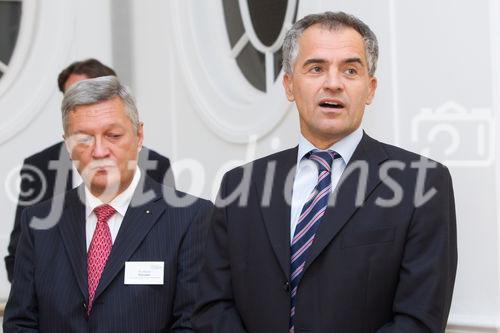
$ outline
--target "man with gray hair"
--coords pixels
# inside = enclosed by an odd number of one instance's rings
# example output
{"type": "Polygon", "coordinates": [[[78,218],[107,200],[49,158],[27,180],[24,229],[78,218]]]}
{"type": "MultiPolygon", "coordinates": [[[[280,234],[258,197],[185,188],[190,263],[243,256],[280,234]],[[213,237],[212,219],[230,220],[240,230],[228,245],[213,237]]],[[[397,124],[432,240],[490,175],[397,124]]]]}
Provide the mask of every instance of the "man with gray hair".
{"type": "MultiPolygon", "coordinates": [[[[26,158],[20,172],[20,191],[12,229],[5,259],[5,263],[8,280],[12,282],[16,251],[21,231],[20,224],[22,212],[26,207],[49,199],[55,196],[78,186],[82,183],[81,177],[72,165],[63,141],[60,141],[26,158]]],[[[111,75],[118,76],[114,70],[96,59],[91,58],[72,63],[61,71],[57,79],[59,90],[63,93],[71,86],[81,80],[111,75]]],[[[174,177],[170,165],[170,160],[152,149],[143,146],[139,154],[138,163],[140,168],[144,170],[146,174],[158,182],[175,187],[174,177]]]]}
{"type": "Polygon", "coordinates": [[[379,44],[372,30],[358,18],[342,12],[326,12],[307,16],[295,23],[286,35],[283,46],[284,88],[290,102],[295,102],[300,118],[299,146],[260,159],[228,172],[223,179],[210,226],[193,322],[196,332],[234,333],[239,332],[350,332],[444,332],[450,307],[457,263],[456,224],[453,191],[450,174],[445,166],[408,151],[374,140],[363,131],[361,124],[366,104],[371,104],[378,83],[375,75],[379,44]],[[250,189],[243,200],[236,196],[243,182],[248,181],[250,189]]]}
{"type": "Polygon", "coordinates": [[[200,267],[199,259],[203,246],[203,221],[211,206],[210,202],[177,192],[174,188],[161,185],[150,178],[137,165],[138,153],[142,146],[144,127],[140,121],[134,99],[114,75],[79,81],[66,92],[62,104],[62,115],[65,143],[71,158],[83,180],[79,187],[47,201],[25,209],[21,221],[22,232],[18,247],[12,287],[5,311],[3,328],[5,332],[131,332],[190,331],[196,277],[200,267]],[[168,198],[183,198],[189,205],[175,205],[168,198]]]}

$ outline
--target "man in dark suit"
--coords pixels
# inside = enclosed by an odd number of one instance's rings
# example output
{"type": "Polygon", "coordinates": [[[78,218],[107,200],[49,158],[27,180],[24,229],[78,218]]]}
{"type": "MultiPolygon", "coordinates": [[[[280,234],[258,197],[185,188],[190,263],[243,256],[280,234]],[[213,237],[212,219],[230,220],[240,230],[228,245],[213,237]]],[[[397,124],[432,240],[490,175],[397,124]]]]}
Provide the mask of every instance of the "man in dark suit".
{"type": "MultiPolygon", "coordinates": [[[[69,190],[77,186],[81,183],[80,177],[73,169],[66,149],[61,141],[25,159],[21,172],[21,189],[15,216],[14,224],[8,248],[8,254],[5,258],[8,279],[11,283],[17,246],[20,235],[20,221],[22,212],[25,207],[50,199],[55,195],[69,190]]],[[[88,59],[83,61],[74,62],[62,71],[58,77],[58,87],[62,93],[73,84],[81,80],[116,74],[114,70],[95,59],[88,59]]],[[[170,163],[169,159],[150,149],[143,147],[139,155],[139,164],[145,171],[148,176],[161,183],[174,187],[174,178],[170,168],[170,163]]]]}
{"type": "Polygon", "coordinates": [[[457,263],[455,210],[451,177],[446,167],[413,153],[372,139],[360,127],[365,107],[372,101],[378,83],[374,76],[378,52],[376,37],[366,24],[349,14],[328,12],[309,16],[295,23],[286,36],[283,47],[284,85],[288,99],[295,102],[299,113],[301,134],[298,146],[257,160],[227,173],[223,180],[209,230],[193,323],[197,332],[350,332],[444,332],[450,307],[457,263]]]}
{"type": "Polygon", "coordinates": [[[143,130],[133,98],[113,75],[80,81],[66,92],[62,106],[65,144],[75,165],[83,180],[83,185],[66,193],[25,209],[21,221],[22,231],[17,253],[13,281],[4,316],[4,332],[150,332],[191,331],[190,317],[194,304],[196,278],[200,267],[200,257],[203,246],[203,221],[211,206],[210,202],[177,192],[174,188],[161,185],[149,177],[137,165],[138,153],[142,146],[143,130]]]}

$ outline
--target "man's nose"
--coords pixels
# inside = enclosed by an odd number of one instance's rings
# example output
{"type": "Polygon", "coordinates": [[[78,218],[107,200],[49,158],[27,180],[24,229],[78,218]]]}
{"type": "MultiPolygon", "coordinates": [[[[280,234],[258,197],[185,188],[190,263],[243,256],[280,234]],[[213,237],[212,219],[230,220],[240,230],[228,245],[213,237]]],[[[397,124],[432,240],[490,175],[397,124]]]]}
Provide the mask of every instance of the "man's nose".
{"type": "Polygon", "coordinates": [[[342,79],[341,73],[335,70],[330,70],[332,71],[328,71],[324,78],[323,87],[325,90],[338,91],[342,91],[344,88],[344,83],[342,79]]]}
{"type": "Polygon", "coordinates": [[[108,156],[109,154],[109,149],[104,141],[100,137],[96,137],[93,151],[93,157],[96,158],[104,158],[108,156]]]}

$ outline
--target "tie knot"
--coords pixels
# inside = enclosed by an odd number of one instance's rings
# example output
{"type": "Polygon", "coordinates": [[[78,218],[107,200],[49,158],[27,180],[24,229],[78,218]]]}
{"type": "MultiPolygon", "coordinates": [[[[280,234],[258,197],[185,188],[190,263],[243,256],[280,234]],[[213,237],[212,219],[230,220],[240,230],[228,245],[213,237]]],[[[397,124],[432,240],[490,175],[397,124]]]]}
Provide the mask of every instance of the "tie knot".
{"type": "Polygon", "coordinates": [[[326,172],[331,172],[331,168],[332,166],[333,160],[341,156],[335,152],[331,150],[322,151],[320,150],[312,150],[309,155],[309,159],[313,161],[318,165],[319,171],[319,172],[328,171],[326,172]]]}
{"type": "Polygon", "coordinates": [[[107,204],[105,204],[95,208],[94,211],[97,217],[98,223],[104,223],[108,221],[109,219],[116,211],[113,207],[107,204]]]}

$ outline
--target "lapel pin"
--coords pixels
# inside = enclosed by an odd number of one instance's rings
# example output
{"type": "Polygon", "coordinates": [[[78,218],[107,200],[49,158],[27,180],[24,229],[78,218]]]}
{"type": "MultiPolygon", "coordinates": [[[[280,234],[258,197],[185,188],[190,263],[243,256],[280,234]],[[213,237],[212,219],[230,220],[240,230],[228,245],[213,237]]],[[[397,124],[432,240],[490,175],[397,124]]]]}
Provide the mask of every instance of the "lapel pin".
{"type": "Polygon", "coordinates": [[[150,212],[150,210],[146,210],[146,214],[149,214],[150,212]]]}

